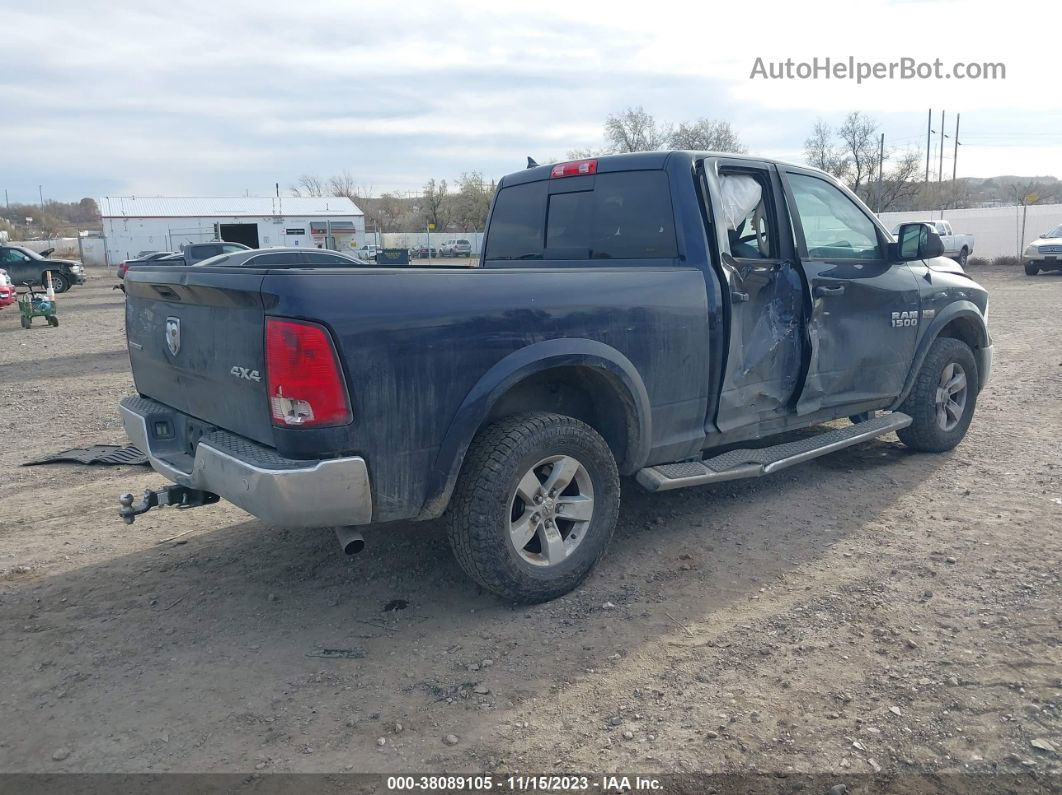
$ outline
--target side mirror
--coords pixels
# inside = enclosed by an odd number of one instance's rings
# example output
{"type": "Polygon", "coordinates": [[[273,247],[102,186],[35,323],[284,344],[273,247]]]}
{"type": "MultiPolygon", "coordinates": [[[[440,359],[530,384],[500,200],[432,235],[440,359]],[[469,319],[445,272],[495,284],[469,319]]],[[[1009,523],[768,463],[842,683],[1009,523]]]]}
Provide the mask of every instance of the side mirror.
{"type": "Polygon", "coordinates": [[[940,237],[935,231],[931,231],[925,224],[917,223],[908,223],[900,225],[897,236],[898,241],[895,245],[896,259],[904,262],[935,258],[943,255],[944,251],[943,243],[940,237]]]}

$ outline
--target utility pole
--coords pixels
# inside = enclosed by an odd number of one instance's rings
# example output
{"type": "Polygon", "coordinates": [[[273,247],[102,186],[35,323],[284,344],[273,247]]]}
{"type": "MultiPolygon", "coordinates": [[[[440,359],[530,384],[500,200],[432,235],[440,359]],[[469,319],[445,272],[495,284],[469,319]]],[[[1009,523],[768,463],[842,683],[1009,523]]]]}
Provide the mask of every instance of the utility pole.
{"type": "Polygon", "coordinates": [[[39,184],[40,207],[41,205],[42,212],[43,214],[44,208],[45,209],[43,197],[42,186],[40,185],[39,184]]]}
{"type": "Polygon", "coordinates": [[[943,165],[943,160],[944,140],[947,136],[944,134],[945,112],[943,109],[941,112],[941,127],[940,152],[938,178],[938,184],[942,181],[943,165]]]}
{"type": "Polygon", "coordinates": [[[954,143],[953,166],[953,176],[952,181],[955,182],[957,173],[957,149],[960,144],[959,139],[959,123],[961,114],[957,114],[956,119],[956,123],[954,143]]]}
{"type": "Polygon", "coordinates": [[[877,212],[881,213],[881,205],[883,193],[883,167],[885,134],[883,132],[880,137],[879,154],[879,168],[877,204],[877,212]]]}
{"type": "Polygon", "coordinates": [[[931,127],[932,121],[932,109],[929,108],[927,122],[927,137],[926,160],[925,183],[929,182],[930,157],[931,145],[931,137],[932,131],[931,127]]]}

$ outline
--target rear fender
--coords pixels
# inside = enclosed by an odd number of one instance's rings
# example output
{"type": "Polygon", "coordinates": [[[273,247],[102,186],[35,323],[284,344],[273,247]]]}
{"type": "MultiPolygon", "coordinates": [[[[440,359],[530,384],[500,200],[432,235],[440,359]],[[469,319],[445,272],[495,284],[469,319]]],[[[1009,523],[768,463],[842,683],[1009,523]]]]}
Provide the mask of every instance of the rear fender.
{"type": "Polygon", "coordinates": [[[436,518],[445,510],[455,485],[468,447],[489,416],[492,408],[511,388],[530,376],[558,367],[579,366],[603,370],[622,393],[623,402],[631,407],[633,428],[628,428],[628,450],[624,470],[635,471],[648,457],[651,435],[651,412],[647,390],[633,363],[619,351],[603,343],[584,339],[563,338],[538,342],[511,353],[487,371],[468,394],[450,424],[429,477],[428,495],[418,519],[436,518]]]}

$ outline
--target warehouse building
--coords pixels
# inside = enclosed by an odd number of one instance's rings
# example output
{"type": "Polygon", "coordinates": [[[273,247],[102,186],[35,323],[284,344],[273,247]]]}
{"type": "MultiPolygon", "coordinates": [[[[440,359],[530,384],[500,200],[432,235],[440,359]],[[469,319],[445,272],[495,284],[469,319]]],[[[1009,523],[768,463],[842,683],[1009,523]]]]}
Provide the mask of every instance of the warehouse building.
{"type": "Polygon", "coordinates": [[[179,251],[184,244],[218,239],[247,245],[253,248],[292,246],[323,248],[341,251],[356,249],[365,242],[364,215],[350,199],[345,197],[103,197],[98,200],[102,221],[106,261],[113,266],[144,251],[179,251]]]}

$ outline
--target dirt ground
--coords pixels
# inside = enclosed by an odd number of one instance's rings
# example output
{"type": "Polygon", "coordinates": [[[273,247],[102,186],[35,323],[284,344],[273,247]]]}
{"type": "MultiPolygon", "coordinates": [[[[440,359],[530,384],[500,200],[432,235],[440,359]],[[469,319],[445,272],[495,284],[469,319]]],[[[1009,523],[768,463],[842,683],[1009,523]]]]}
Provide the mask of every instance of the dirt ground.
{"type": "Polygon", "coordinates": [[[0,310],[0,389],[5,443],[0,462],[0,771],[366,771],[649,772],[1008,773],[1038,787],[1062,773],[1062,537],[1062,277],[991,269],[974,274],[991,290],[990,324],[996,343],[996,368],[965,443],[948,455],[912,454],[892,436],[766,478],[648,496],[625,481],[621,521],[610,552],[581,589],[548,605],[518,608],[478,591],[457,569],[439,523],[368,530],[366,552],[345,559],[331,532],[272,530],[231,505],[152,512],[128,528],[116,518],[118,494],[164,483],[144,467],[18,466],[29,458],[75,446],[124,441],[115,406],[132,388],[123,338],[123,297],[104,275],[60,298],[60,328],[20,329],[15,308],[0,310]]]}

